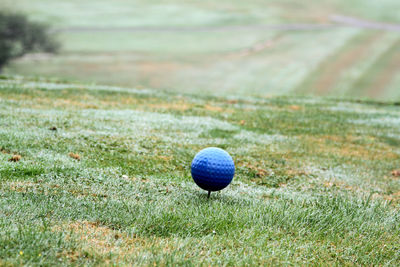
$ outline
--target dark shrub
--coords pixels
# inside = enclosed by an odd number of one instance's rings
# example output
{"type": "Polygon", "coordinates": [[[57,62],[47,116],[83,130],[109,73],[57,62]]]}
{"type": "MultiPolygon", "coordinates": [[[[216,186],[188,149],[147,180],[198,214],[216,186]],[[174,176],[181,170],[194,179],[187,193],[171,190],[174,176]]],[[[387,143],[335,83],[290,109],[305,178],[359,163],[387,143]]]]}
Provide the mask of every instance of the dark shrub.
{"type": "Polygon", "coordinates": [[[4,65],[14,58],[19,57],[27,53],[40,51],[53,53],[56,52],[59,46],[53,36],[49,33],[49,29],[47,25],[42,24],[29,21],[25,15],[19,14],[8,14],[0,11],[0,72],[4,65]]]}

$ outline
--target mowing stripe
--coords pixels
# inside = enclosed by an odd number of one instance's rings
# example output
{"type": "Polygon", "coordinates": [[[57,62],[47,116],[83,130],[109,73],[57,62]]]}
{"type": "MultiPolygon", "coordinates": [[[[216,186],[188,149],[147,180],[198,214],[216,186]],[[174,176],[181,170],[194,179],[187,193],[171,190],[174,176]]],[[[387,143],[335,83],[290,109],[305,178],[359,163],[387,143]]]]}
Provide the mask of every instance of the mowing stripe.
{"type": "Polygon", "coordinates": [[[382,95],[386,92],[388,86],[395,77],[400,71],[400,39],[392,46],[388,52],[389,54],[388,58],[388,62],[385,68],[381,69],[381,73],[377,76],[375,80],[366,91],[368,96],[373,97],[378,97],[382,95]]]}
{"type": "Polygon", "coordinates": [[[400,70],[400,39],[399,39],[391,45],[370,67],[353,85],[354,91],[350,94],[353,96],[357,96],[363,93],[371,97],[379,97],[384,95],[387,88],[400,70]]]}
{"type": "Polygon", "coordinates": [[[294,91],[301,93],[314,93],[318,95],[327,95],[333,91],[337,82],[339,77],[347,70],[365,57],[370,49],[382,36],[382,32],[363,32],[355,36],[343,45],[339,50],[339,51],[330,56],[323,62],[320,65],[316,70],[309,74],[302,84],[294,91]]]}

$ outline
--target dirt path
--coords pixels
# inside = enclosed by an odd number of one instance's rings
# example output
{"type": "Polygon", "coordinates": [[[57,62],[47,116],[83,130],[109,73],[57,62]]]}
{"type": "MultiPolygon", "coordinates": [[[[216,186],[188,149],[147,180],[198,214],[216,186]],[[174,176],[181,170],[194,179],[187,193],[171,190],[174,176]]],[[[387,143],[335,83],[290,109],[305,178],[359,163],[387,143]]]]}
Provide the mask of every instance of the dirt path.
{"type": "Polygon", "coordinates": [[[328,29],[336,26],[332,24],[318,24],[294,23],[292,24],[282,24],[260,25],[248,25],[226,26],[210,26],[188,27],[147,27],[143,26],[133,27],[76,27],[60,28],[53,30],[56,32],[124,32],[217,32],[238,31],[259,30],[292,31],[313,30],[328,29]]]}
{"type": "Polygon", "coordinates": [[[378,22],[365,20],[347,16],[341,15],[333,15],[329,17],[331,22],[358,28],[371,29],[387,31],[400,32],[400,24],[395,24],[378,22]]]}

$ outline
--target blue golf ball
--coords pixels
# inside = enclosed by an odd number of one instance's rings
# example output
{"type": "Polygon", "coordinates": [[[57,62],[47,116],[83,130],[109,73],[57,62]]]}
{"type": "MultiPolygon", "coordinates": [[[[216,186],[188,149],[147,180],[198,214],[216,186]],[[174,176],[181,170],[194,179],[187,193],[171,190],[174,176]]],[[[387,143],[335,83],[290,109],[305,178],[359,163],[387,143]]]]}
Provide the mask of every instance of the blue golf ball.
{"type": "Polygon", "coordinates": [[[194,180],[197,185],[201,188],[208,191],[217,191],[221,190],[226,187],[230,184],[233,178],[235,172],[235,168],[233,160],[231,156],[224,150],[219,148],[213,147],[208,148],[204,149],[197,153],[194,158],[191,165],[191,173],[194,180]]]}

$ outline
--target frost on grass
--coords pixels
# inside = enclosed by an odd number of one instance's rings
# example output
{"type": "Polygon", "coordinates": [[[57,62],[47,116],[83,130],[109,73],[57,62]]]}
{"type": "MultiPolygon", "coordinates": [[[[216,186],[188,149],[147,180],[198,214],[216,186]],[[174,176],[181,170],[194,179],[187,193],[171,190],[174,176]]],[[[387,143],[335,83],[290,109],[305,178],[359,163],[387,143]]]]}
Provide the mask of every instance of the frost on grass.
{"type": "Polygon", "coordinates": [[[288,137],[286,136],[281,135],[277,134],[272,135],[266,134],[259,134],[254,132],[243,130],[241,130],[238,134],[234,135],[233,138],[238,140],[239,141],[249,143],[258,144],[262,144],[266,145],[283,142],[288,140],[288,137]]]}
{"type": "MultiPolygon", "coordinates": [[[[114,137],[126,138],[127,143],[135,148],[137,140],[146,140],[146,138],[157,136],[157,139],[176,143],[186,139],[189,143],[194,143],[200,139],[196,138],[203,133],[213,129],[230,130],[236,130],[238,127],[223,121],[208,117],[182,116],[130,110],[83,110],[79,112],[71,112],[56,110],[38,110],[26,108],[14,108],[11,116],[7,116],[2,122],[10,125],[0,129],[0,134],[7,136],[13,140],[19,140],[25,143],[36,142],[39,140],[58,139],[60,138],[72,140],[80,136],[84,136],[90,139],[103,136],[107,138],[114,137]],[[48,125],[60,125],[56,136],[48,130],[48,125]],[[29,129],[25,126],[29,123],[29,129]],[[36,123],[31,123],[33,119],[36,123]]],[[[0,112],[6,114],[9,107],[0,112]]]]}
{"type": "Polygon", "coordinates": [[[374,108],[372,107],[359,104],[347,103],[337,103],[336,105],[330,106],[323,108],[323,110],[331,111],[336,112],[355,113],[355,114],[376,115],[380,115],[385,116],[390,115],[395,116],[400,114],[399,112],[385,110],[374,108]]]}
{"type": "Polygon", "coordinates": [[[164,129],[166,126],[168,129],[181,130],[187,130],[204,129],[208,130],[217,127],[227,130],[235,129],[235,127],[226,122],[209,117],[179,116],[168,114],[164,114],[152,112],[147,112],[131,110],[84,110],[81,116],[103,121],[117,121],[126,123],[128,127],[141,126],[151,126],[156,129],[159,128],[164,129]],[[131,123],[135,125],[130,125],[131,123]]]}
{"type": "Polygon", "coordinates": [[[43,81],[27,81],[22,79],[16,80],[18,79],[10,79],[6,80],[0,80],[0,88],[6,88],[12,86],[17,86],[21,88],[30,89],[58,90],[72,89],[79,90],[88,90],[101,91],[116,92],[120,92],[138,94],[146,95],[151,94],[156,94],[157,91],[146,89],[125,88],[113,86],[89,85],[78,84],[70,83],[59,83],[43,81]]]}
{"type": "Polygon", "coordinates": [[[8,189],[8,190],[25,193],[33,190],[37,188],[38,186],[38,184],[36,184],[30,181],[13,181],[6,183],[1,186],[8,189]]]}
{"type": "Polygon", "coordinates": [[[400,117],[396,116],[384,116],[386,117],[381,116],[383,117],[363,119],[353,120],[349,120],[350,123],[366,125],[371,125],[388,127],[393,128],[397,130],[400,130],[400,117]]]}
{"type": "Polygon", "coordinates": [[[385,181],[381,180],[377,180],[375,176],[369,173],[367,169],[358,168],[353,166],[344,165],[327,168],[322,168],[318,166],[314,166],[310,165],[307,170],[313,173],[315,178],[313,182],[311,180],[307,182],[308,187],[311,183],[317,183],[324,186],[329,188],[333,186],[346,191],[350,191],[353,193],[357,193],[363,195],[368,195],[370,192],[371,186],[373,187],[375,192],[383,193],[387,185],[385,181]]]}

